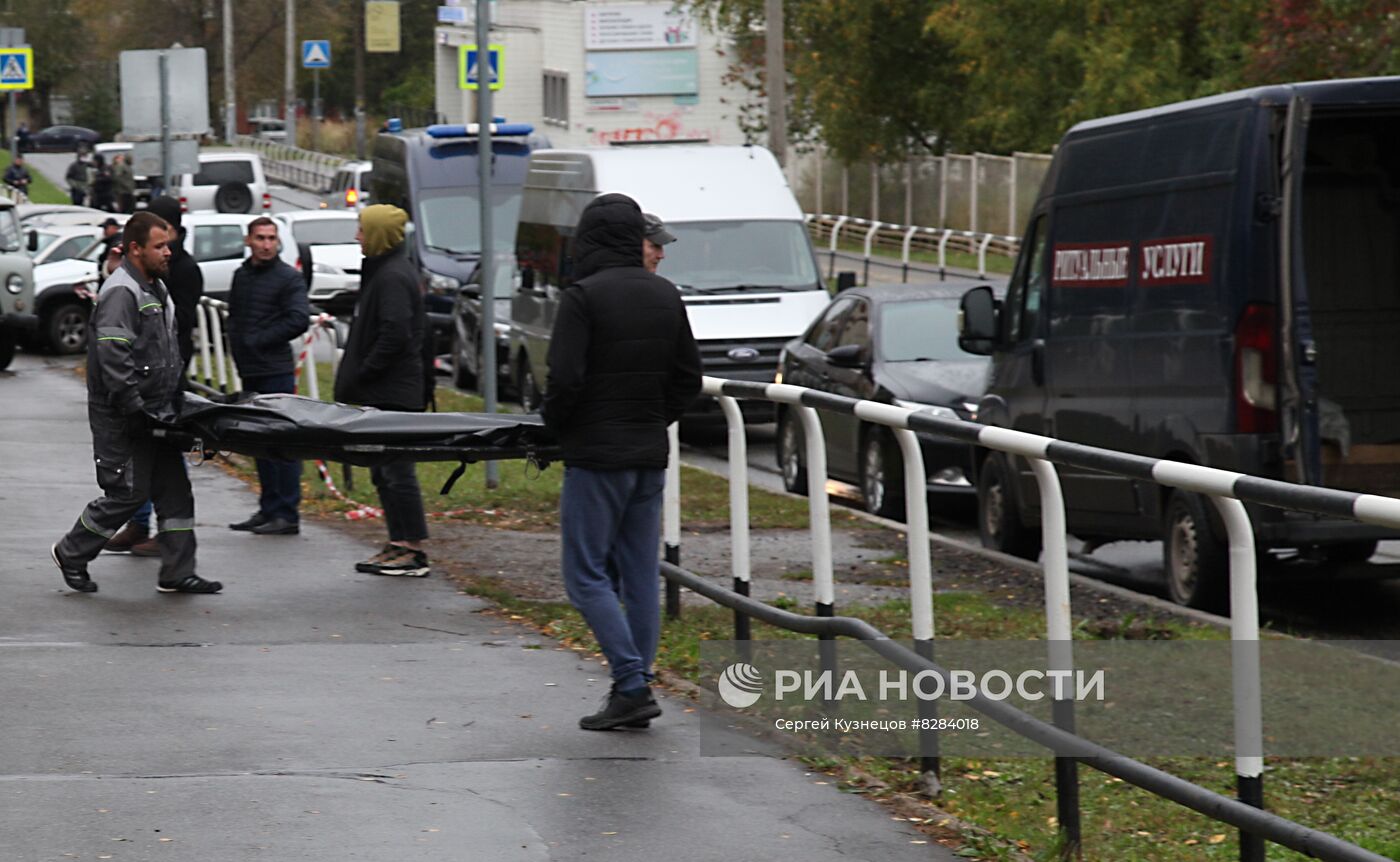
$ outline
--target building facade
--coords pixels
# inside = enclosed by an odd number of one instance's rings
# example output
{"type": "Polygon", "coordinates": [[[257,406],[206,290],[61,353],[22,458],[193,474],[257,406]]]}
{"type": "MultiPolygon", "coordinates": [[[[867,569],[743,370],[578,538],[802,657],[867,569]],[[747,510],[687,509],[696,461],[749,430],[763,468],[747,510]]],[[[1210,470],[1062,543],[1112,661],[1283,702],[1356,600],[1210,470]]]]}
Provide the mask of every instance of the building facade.
{"type": "MultiPolygon", "coordinates": [[[[501,46],[501,88],[494,91],[493,113],[510,121],[531,123],[557,147],[603,146],[615,142],[698,140],[719,144],[746,143],[739,121],[741,107],[750,96],[741,85],[725,82],[734,55],[726,39],[668,0],[621,2],[614,0],[501,0],[493,5],[492,43],[501,46]]],[[[475,44],[474,1],[462,0],[460,5],[441,7],[436,32],[436,108],[450,123],[475,121],[475,92],[462,88],[462,46],[475,44]]]]}

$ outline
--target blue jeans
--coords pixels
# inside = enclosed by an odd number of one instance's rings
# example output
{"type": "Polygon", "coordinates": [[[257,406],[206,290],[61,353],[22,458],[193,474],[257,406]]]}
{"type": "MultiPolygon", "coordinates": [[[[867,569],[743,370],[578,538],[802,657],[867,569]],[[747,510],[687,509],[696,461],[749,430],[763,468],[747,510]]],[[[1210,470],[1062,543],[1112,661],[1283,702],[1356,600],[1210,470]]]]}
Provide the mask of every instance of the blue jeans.
{"type": "Polygon", "coordinates": [[[132,517],[129,522],[145,527],[149,530],[154,507],[153,500],[147,499],[132,517]]]}
{"type": "Polygon", "coordinates": [[[560,504],[563,579],[570,601],[587,621],[608,661],[615,686],[623,691],[649,684],[660,632],[659,581],[660,518],[665,480],[664,469],[630,469],[603,471],[566,467],[560,504]]]}
{"type": "MultiPolygon", "coordinates": [[[[256,462],[260,485],[259,510],[268,519],[281,518],[293,523],[298,523],[301,488],[302,465],[300,461],[290,461],[259,458],[256,462]]],[[[270,393],[285,393],[290,394],[295,392],[295,373],[280,374],[243,378],[243,389],[248,392],[263,394],[270,393]]]]}

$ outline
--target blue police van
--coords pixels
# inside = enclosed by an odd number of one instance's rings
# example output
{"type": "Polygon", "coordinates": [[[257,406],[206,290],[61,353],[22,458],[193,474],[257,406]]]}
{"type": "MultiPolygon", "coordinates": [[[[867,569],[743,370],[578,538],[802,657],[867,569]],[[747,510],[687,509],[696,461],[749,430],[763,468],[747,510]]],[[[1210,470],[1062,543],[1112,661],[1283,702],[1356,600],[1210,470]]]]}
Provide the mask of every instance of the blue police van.
{"type": "MultiPolygon", "coordinates": [[[[988,391],[979,408],[979,421],[1090,445],[1283,480],[1393,496],[1400,495],[1400,195],[1400,77],[1261,87],[1082,123],[1065,134],[1029,220],[1006,299],[999,303],[982,287],[963,297],[963,349],[992,356],[988,391]]],[[[1191,606],[1223,606],[1228,574],[1225,532],[1208,499],[1146,481],[1060,466],[1070,532],[1092,543],[1129,539],[1162,539],[1167,588],[1174,600],[1191,606]]],[[[1032,558],[1040,553],[1036,484],[1024,460],[978,450],[979,528],[985,545],[1032,558]]],[[[1323,562],[1366,561],[1390,531],[1348,520],[1251,506],[1259,548],[1296,549],[1301,558],[1323,562]]]]}
{"type": "MultiPolygon", "coordinates": [[[[421,268],[427,288],[427,308],[439,355],[450,350],[453,303],[460,289],[473,277],[480,259],[480,197],[477,125],[445,124],[405,130],[396,120],[390,120],[386,129],[377,135],[372,149],[371,201],[395,205],[407,211],[412,222],[411,251],[421,268]]],[[[532,148],[546,144],[528,124],[500,122],[493,125],[491,206],[494,244],[498,252],[510,253],[514,248],[516,228],[528,156],[532,148]]]]}

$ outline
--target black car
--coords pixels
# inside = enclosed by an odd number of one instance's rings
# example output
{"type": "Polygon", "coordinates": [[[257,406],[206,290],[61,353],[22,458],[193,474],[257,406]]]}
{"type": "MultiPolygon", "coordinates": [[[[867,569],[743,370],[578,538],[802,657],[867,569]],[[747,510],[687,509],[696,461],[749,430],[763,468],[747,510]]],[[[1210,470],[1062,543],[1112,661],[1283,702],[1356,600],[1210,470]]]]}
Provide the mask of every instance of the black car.
{"type": "Polygon", "coordinates": [[[101,136],[98,132],[84,127],[69,125],[55,125],[30,134],[24,147],[27,151],[74,151],[80,149],[91,150],[93,146],[101,140],[101,136]]]}
{"type": "MultiPolygon", "coordinates": [[[[848,397],[930,410],[950,418],[975,419],[978,401],[985,389],[988,361],[963,352],[958,345],[957,323],[961,288],[902,284],[854,288],[839,293],[802,336],[788,343],[780,356],[779,381],[848,397]]],[[[826,443],[828,476],[859,485],[867,511],[887,517],[902,517],[905,505],[902,460],[898,444],[891,429],[830,411],[819,411],[826,443]]],[[[971,446],[919,432],[929,491],[965,495],[974,493],[971,446]]],[[[779,405],[777,455],[785,487],[793,493],[806,493],[807,481],[801,419],[790,407],[779,405]]]]}
{"type": "MultiPolygon", "coordinates": [[[[483,307],[480,281],[481,271],[478,267],[455,295],[452,310],[452,360],[454,385],[461,389],[480,391],[480,376],[484,357],[480,348],[483,307]]],[[[509,364],[511,293],[516,269],[513,258],[507,259],[503,256],[497,264],[493,303],[495,322],[496,364],[499,394],[510,388],[509,364]]],[[[538,404],[528,404],[529,409],[538,409],[538,404]]]]}

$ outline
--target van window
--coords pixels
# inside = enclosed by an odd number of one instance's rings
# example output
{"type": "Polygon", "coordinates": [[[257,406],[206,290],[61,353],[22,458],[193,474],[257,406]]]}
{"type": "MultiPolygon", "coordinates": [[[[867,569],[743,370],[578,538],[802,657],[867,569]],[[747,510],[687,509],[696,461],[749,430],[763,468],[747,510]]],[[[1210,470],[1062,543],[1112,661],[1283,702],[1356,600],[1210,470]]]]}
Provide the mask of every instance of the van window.
{"type": "MultiPolygon", "coordinates": [[[[449,253],[477,254],[480,250],[480,206],[477,188],[457,188],[453,189],[427,189],[420,192],[415,225],[426,247],[449,253]]],[[[520,189],[516,187],[492,187],[493,242],[499,251],[510,251],[514,249],[521,197],[520,189]]]]}
{"type": "Polygon", "coordinates": [[[193,178],[193,185],[201,186],[217,186],[229,182],[251,184],[255,182],[253,167],[251,161],[219,161],[201,163],[200,170],[193,178]]]}
{"type": "Polygon", "coordinates": [[[242,259],[246,245],[244,227],[234,224],[227,225],[209,225],[197,226],[194,231],[194,249],[193,256],[197,262],[237,259],[242,259]]]}
{"type": "Polygon", "coordinates": [[[1006,335],[1011,342],[1019,342],[1034,337],[1046,286],[1046,243],[1045,216],[1035,218],[1027,233],[1025,248],[1029,251],[1022,258],[1008,290],[1006,302],[1007,313],[1006,335]]]}
{"type": "Polygon", "coordinates": [[[666,258],[659,273],[683,288],[706,292],[722,291],[743,285],[784,289],[822,289],[805,226],[799,221],[750,221],[746,222],[721,222],[667,223],[668,229],[678,240],[666,246],[666,258]]]}
{"type": "Polygon", "coordinates": [[[844,298],[832,303],[818,321],[810,330],[805,340],[807,344],[820,351],[826,352],[836,346],[842,320],[844,316],[854,303],[854,299],[844,298]]]}

